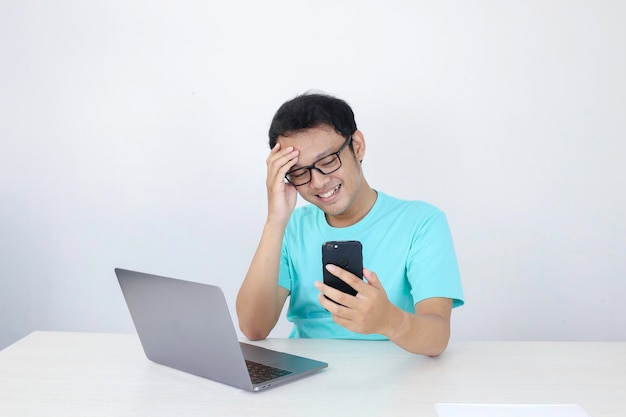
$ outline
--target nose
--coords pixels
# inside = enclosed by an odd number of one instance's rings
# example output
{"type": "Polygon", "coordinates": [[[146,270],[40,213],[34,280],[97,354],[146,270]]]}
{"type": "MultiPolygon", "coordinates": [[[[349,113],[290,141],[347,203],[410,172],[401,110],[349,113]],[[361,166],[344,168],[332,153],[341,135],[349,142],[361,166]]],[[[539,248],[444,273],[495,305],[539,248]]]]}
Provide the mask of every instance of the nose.
{"type": "Polygon", "coordinates": [[[314,188],[322,188],[329,180],[328,176],[315,169],[311,169],[311,178],[310,185],[314,188]]]}

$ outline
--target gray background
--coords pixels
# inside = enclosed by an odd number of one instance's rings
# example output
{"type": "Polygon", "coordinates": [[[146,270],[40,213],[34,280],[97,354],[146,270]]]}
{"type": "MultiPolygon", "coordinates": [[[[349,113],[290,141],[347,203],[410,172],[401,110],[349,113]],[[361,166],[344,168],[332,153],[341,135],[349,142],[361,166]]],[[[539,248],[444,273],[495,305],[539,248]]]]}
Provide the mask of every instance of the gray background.
{"type": "MultiPolygon", "coordinates": [[[[468,303],[453,313],[453,339],[496,340],[626,340],[626,305],[618,300],[626,291],[626,187],[623,163],[626,152],[626,2],[617,1],[262,1],[1,1],[0,5],[0,349],[34,330],[132,332],[133,328],[112,269],[122,267],[222,285],[231,307],[260,235],[266,212],[265,185],[266,132],[273,113],[283,101],[312,88],[343,97],[352,105],[369,147],[363,166],[372,186],[395,196],[429,201],[445,211],[452,227],[468,303]]],[[[271,336],[286,336],[291,326],[282,320],[271,336]]]]}

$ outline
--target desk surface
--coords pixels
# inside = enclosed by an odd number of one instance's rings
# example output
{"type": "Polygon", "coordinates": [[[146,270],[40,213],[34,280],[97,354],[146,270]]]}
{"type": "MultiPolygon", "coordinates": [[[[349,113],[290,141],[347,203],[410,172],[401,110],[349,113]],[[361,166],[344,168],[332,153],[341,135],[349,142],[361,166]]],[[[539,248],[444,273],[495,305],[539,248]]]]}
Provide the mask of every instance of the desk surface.
{"type": "Polygon", "coordinates": [[[146,359],[136,335],[122,334],[35,332],[0,352],[0,416],[151,416],[327,416],[339,415],[437,417],[433,405],[438,402],[469,403],[578,403],[594,417],[622,417],[626,408],[626,343],[561,342],[453,342],[441,357],[434,358],[412,355],[387,342],[305,339],[269,339],[255,344],[328,362],[329,368],[315,375],[259,393],[249,393],[152,363],[146,359]]]}

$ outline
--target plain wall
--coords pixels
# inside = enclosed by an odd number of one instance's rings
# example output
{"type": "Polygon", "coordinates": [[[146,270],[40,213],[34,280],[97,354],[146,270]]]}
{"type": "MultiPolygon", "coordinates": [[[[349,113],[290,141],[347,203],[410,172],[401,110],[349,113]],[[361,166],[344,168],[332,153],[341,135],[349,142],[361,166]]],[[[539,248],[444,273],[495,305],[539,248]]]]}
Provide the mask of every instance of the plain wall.
{"type": "MultiPolygon", "coordinates": [[[[345,98],[353,107],[369,148],[363,166],[371,186],[397,197],[429,201],[446,211],[454,236],[467,302],[453,313],[453,340],[626,340],[626,305],[618,300],[626,291],[626,168],[626,3],[621,1],[273,1],[13,1],[0,2],[0,349],[34,330],[134,332],[113,269],[117,266],[223,286],[235,320],[234,299],[257,244],[266,214],[265,173],[268,128],[272,115],[282,102],[312,88],[345,98]]],[[[271,336],[286,336],[291,326],[283,319],[271,336]]]]}

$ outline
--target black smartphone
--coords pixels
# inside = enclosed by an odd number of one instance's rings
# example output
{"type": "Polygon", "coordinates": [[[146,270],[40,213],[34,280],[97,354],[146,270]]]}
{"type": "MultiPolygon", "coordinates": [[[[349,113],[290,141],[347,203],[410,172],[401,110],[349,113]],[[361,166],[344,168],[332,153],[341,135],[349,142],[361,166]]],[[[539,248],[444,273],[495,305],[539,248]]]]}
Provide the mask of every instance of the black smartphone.
{"type": "Polygon", "coordinates": [[[338,266],[350,272],[359,278],[363,279],[362,275],[363,269],[362,246],[361,242],[353,240],[351,241],[330,241],[323,243],[322,248],[323,278],[324,283],[345,293],[356,295],[357,291],[343,281],[326,270],[326,264],[332,264],[338,266]]]}

